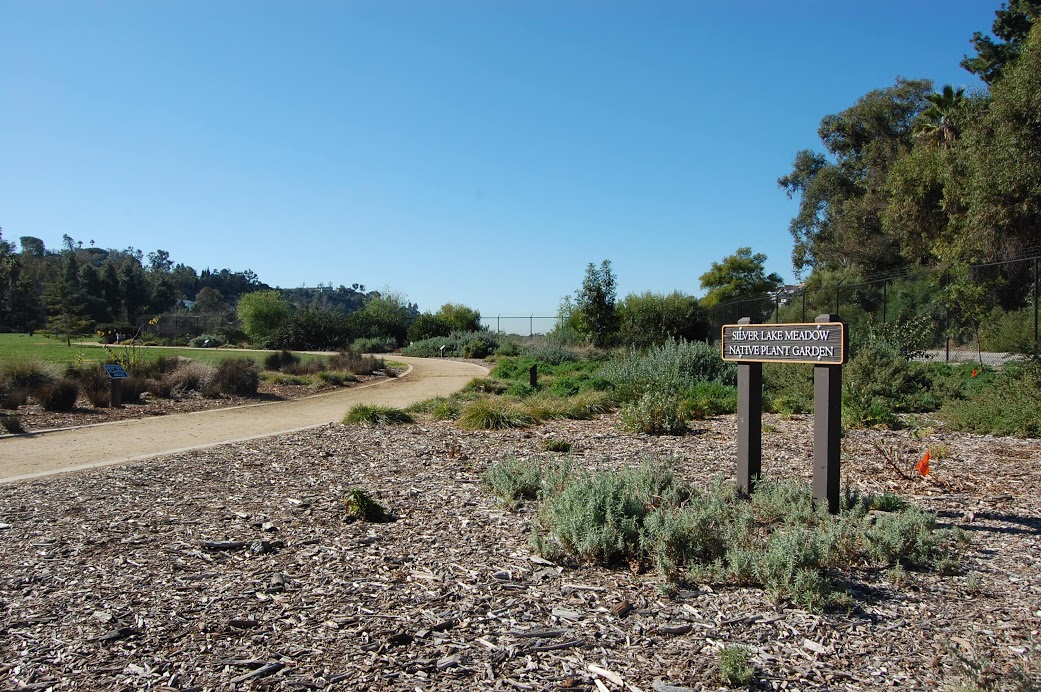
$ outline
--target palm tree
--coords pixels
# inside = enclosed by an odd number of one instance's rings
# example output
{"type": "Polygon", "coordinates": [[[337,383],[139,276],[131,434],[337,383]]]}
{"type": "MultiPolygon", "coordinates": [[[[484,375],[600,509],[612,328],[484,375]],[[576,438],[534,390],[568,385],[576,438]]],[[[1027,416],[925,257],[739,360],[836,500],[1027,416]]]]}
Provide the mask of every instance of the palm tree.
{"type": "Polygon", "coordinates": [[[956,89],[950,85],[944,85],[942,92],[930,94],[926,97],[930,104],[919,116],[914,128],[915,135],[925,141],[934,143],[943,149],[947,149],[958,139],[960,132],[956,123],[957,117],[965,101],[963,87],[956,89]]]}

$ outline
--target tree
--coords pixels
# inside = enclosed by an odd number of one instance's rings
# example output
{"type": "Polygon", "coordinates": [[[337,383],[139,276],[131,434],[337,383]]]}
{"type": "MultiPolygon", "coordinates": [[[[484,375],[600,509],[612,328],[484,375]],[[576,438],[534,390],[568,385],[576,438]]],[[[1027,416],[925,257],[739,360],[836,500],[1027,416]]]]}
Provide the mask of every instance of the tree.
{"type": "Polygon", "coordinates": [[[926,141],[931,142],[944,149],[950,148],[960,135],[960,128],[958,124],[958,118],[965,102],[964,88],[956,89],[950,85],[944,85],[942,92],[930,94],[926,96],[930,104],[919,116],[914,127],[914,132],[916,136],[926,141]]]}
{"type": "Polygon", "coordinates": [[[140,262],[135,258],[125,258],[118,268],[118,280],[123,309],[123,316],[129,324],[133,324],[143,309],[148,303],[151,297],[149,287],[140,262]]]}
{"type": "Polygon", "coordinates": [[[617,334],[619,323],[616,307],[616,280],[609,260],[604,260],[598,269],[592,262],[588,264],[581,288],[576,291],[575,301],[579,332],[588,337],[592,345],[599,348],[610,345],[617,334]]]}
{"type": "Polygon", "coordinates": [[[421,341],[430,338],[449,336],[452,331],[452,327],[448,322],[441,318],[428,312],[417,316],[408,328],[407,337],[410,342],[421,341]]]}
{"type": "Polygon", "coordinates": [[[67,346],[71,347],[71,337],[82,334],[91,328],[91,321],[85,316],[86,304],[85,297],[80,289],[71,283],[64,273],[50,283],[43,297],[44,301],[49,313],[47,321],[48,331],[55,335],[64,337],[67,342],[67,346]]]}
{"type": "Polygon", "coordinates": [[[254,345],[263,348],[269,347],[276,342],[281,325],[290,315],[289,306],[278,290],[255,291],[244,295],[240,299],[237,306],[237,315],[243,330],[254,345]]]}
{"type": "Polygon", "coordinates": [[[792,172],[777,181],[790,198],[799,197],[799,210],[788,226],[795,242],[791,259],[797,272],[818,267],[858,267],[870,272],[891,269],[902,264],[898,248],[884,230],[880,216],[887,203],[886,182],[891,167],[912,149],[914,143],[913,126],[917,117],[926,107],[932,89],[930,81],[898,78],[894,86],[870,92],[848,109],[822,119],[818,133],[832,160],[816,152],[805,150],[797,153],[792,172]]]}
{"type": "Polygon", "coordinates": [[[972,74],[977,74],[986,84],[994,84],[1003,77],[1006,67],[1018,57],[1034,23],[1041,14],[1041,0],[1011,0],[1007,5],[1003,2],[1000,9],[995,12],[996,18],[992,26],[992,32],[997,42],[979,32],[974,33],[971,41],[977,53],[974,57],[965,56],[960,65],[972,74]]]}
{"type": "Polygon", "coordinates": [[[677,291],[668,295],[664,295],[647,292],[640,294],[630,294],[618,304],[618,312],[620,320],[620,341],[627,346],[638,349],[644,349],[664,342],[671,338],[690,340],[703,339],[706,335],[705,325],[699,323],[698,314],[699,303],[696,298],[677,291]]]}
{"type": "Polygon", "coordinates": [[[218,290],[209,287],[205,287],[198,292],[196,299],[194,308],[198,311],[205,314],[220,313],[227,309],[227,305],[222,294],[218,290]]]}
{"type": "Polygon", "coordinates": [[[463,331],[468,332],[481,330],[481,317],[480,312],[461,304],[445,303],[434,316],[447,323],[452,331],[463,331]]]}
{"type": "Polygon", "coordinates": [[[708,272],[701,275],[700,280],[701,288],[708,291],[701,301],[701,305],[707,309],[725,302],[740,298],[765,296],[774,292],[783,285],[783,278],[775,273],[765,274],[766,255],[762,253],[752,254],[750,246],[737,249],[735,254],[725,257],[720,263],[713,262],[708,272]]]}
{"type": "Polygon", "coordinates": [[[1018,60],[1005,66],[1004,77],[992,86],[990,105],[980,119],[967,129],[961,142],[961,167],[964,172],[962,203],[965,209],[964,218],[959,229],[962,255],[966,260],[987,261],[1002,260],[1019,256],[1036,245],[1041,221],[1041,127],[1041,26],[1039,22],[1024,42],[1018,60]]]}
{"type": "Polygon", "coordinates": [[[406,342],[409,324],[419,315],[417,307],[410,304],[404,296],[390,291],[386,291],[382,293],[372,292],[362,309],[350,315],[353,334],[357,337],[377,338],[391,337],[400,345],[406,342]]]}

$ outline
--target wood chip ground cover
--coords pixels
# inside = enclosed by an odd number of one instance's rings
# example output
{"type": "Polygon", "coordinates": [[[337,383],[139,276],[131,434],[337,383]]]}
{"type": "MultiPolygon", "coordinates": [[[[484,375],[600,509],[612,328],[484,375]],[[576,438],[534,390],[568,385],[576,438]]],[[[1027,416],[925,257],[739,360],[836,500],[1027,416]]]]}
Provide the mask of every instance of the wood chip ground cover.
{"type": "MultiPolygon", "coordinates": [[[[933,432],[918,440],[907,431],[850,431],[843,440],[844,482],[855,488],[897,492],[968,532],[972,539],[957,575],[909,572],[897,581],[883,569],[850,574],[856,607],[818,615],[773,602],[759,589],[692,586],[666,598],[653,574],[551,564],[534,555],[527,540],[535,505],[510,512],[479,484],[487,466],[509,457],[560,459],[542,447],[546,439],[568,440],[577,464],[612,469],[651,457],[674,459],[678,474],[700,484],[733,473],[735,417],[713,418],[682,438],[654,438],[620,433],[612,415],[591,421],[561,422],[525,431],[470,432],[434,422],[384,428],[329,426],[275,438],[174,455],[145,463],[0,486],[0,671],[5,689],[137,689],[614,690],[717,689],[718,651],[732,643],[749,647],[759,689],[947,689],[969,679],[994,685],[1038,684],[1041,607],[1041,447],[1038,442],[933,432]],[[877,443],[914,459],[927,448],[942,451],[928,479],[903,480],[879,457],[877,443]],[[343,498],[355,487],[371,493],[395,519],[384,523],[346,522],[343,498]]],[[[810,419],[765,417],[764,473],[808,478],[813,449],[810,419]]]]}

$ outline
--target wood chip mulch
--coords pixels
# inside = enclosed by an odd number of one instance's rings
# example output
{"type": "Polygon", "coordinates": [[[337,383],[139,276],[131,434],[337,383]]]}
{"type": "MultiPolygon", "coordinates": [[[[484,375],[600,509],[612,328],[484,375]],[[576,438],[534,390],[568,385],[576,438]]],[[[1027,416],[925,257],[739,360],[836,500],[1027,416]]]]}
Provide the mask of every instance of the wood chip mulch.
{"type": "MultiPolygon", "coordinates": [[[[928,431],[849,431],[843,442],[844,483],[858,489],[891,490],[939,514],[941,523],[959,526],[972,536],[960,572],[950,575],[910,571],[896,584],[886,570],[866,567],[849,575],[854,607],[818,615],[772,601],[761,589],[688,585],[666,596],[652,573],[553,564],[535,555],[528,540],[535,505],[508,510],[480,485],[482,472],[507,457],[560,459],[542,447],[547,438],[571,442],[575,464],[612,469],[651,457],[674,459],[678,474],[697,483],[734,475],[736,421],[732,415],[712,419],[683,437],[657,438],[621,433],[612,415],[590,421],[560,422],[520,431],[468,432],[437,421],[383,429],[331,425],[294,434],[185,453],[141,463],[0,486],[0,678],[3,689],[296,690],[673,690],[722,688],[716,673],[721,648],[734,643],[749,647],[758,689],[816,690],[945,689],[972,682],[982,689],[1036,689],[1041,668],[1041,443],[928,431]],[[385,522],[345,521],[344,496],[357,487],[376,497],[393,517],[385,522]],[[878,445],[912,461],[931,448],[933,469],[927,478],[904,479],[882,458],[878,445]]],[[[812,454],[811,419],[765,416],[764,473],[808,479],[812,454]]]]}

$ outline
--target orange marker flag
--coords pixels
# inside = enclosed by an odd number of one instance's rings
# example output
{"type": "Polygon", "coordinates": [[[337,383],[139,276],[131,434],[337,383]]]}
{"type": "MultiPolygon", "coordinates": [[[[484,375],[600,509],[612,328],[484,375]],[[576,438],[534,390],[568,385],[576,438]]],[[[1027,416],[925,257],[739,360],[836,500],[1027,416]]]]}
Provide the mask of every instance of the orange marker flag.
{"type": "Polygon", "coordinates": [[[927,450],[919,462],[915,466],[916,470],[920,473],[921,476],[927,476],[930,470],[929,461],[930,463],[930,452],[927,450]]]}

